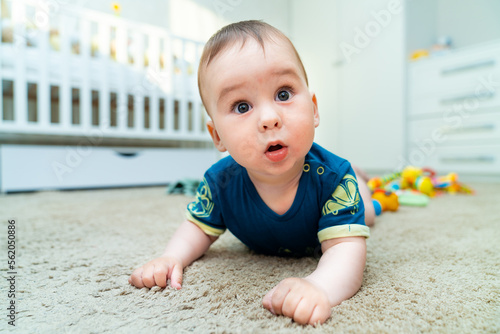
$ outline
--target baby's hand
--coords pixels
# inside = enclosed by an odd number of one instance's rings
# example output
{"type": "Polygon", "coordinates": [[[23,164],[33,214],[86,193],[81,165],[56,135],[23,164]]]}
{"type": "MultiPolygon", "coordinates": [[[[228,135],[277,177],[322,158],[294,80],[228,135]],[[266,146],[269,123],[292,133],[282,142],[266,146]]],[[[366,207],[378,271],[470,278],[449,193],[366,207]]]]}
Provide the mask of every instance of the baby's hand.
{"type": "Polygon", "coordinates": [[[331,307],[326,292],[316,286],[311,282],[302,278],[287,278],[279,283],[276,287],[269,291],[263,299],[263,306],[274,314],[284,315],[291,318],[296,322],[302,324],[309,324],[313,325],[317,323],[323,323],[331,316],[331,307]]]}
{"type": "Polygon", "coordinates": [[[129,283],[138,288],[158,286],[163,288],[167,286],[167,280],[171,279],[171,286],[177,289],[181,289],[183,270],[182,262],[178,259],[173,257],[159,257],[147,263],[133,272],[129,279],[129,283]]]}

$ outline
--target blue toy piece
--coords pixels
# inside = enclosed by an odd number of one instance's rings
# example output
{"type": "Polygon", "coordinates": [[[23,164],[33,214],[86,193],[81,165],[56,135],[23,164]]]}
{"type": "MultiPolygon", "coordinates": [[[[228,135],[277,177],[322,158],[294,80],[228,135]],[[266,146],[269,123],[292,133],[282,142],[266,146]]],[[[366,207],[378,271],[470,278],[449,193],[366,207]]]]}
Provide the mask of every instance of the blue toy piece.
{"type": "Polygon", "coordinates": [[[375,211],[376,216],[379,216],[382,212],[382,207],[379,201],[374,199],[372,200],[375,211]]]}

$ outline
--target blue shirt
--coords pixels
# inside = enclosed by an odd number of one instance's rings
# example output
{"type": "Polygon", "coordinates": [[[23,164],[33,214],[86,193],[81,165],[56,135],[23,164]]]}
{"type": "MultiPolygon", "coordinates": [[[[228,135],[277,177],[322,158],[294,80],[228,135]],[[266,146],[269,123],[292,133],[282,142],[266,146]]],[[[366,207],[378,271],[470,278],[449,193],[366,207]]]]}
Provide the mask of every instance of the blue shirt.
{"type": "Polygon", "coordinates": [[[302,173],[294,201],[288,211],[280,215],[271,210],[260,197],[245,168],[241,166],[230,156],[222,159],[207,170],[197,192],[196,200],[189,204],[186,213],[188,220],[196,224],[208,235],[218,236],[228,229],[240,240],[251,249],[261,254],[299,256],[321,254],[320,242],[328,239],[351,236],[369,237],[369,230],[364,221],[364,207],[358,188],[354,172],[349,162],[337,156],[314,143],[306,156],[302,173]]]}

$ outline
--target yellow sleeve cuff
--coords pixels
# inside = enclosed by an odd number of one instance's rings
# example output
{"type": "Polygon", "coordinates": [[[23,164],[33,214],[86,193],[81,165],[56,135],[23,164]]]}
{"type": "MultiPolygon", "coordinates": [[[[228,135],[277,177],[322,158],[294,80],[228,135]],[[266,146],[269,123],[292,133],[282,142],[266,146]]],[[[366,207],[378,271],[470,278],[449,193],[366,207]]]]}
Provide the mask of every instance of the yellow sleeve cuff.
{"type": "Polygon", "coordinates": [[[198,226],[206,235],[217,237],[221,235],[225,232],[225,229],[220,229],[214,228],[197,220],[197,219],[193,217],[189,211],[186,211],[186,218],[191,222],[198,226]]]}
{"type": "Polygon", "coordinates": [[[318,236],[320,243],[326,240],[331,239],[344,237],[348,237],[361,236],[368,238],[370,236],[370,232],[369,227],[364,225],[354,224],[345,224],[347,225],[342,225],[329,227],[322,230],[318,232],[318,236]]]}

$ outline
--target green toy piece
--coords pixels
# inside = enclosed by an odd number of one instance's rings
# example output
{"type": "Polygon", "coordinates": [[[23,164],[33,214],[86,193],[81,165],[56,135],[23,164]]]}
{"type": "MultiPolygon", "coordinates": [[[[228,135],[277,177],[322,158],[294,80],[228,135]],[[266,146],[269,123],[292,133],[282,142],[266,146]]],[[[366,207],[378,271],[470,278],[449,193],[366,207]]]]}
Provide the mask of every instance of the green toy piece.
{"type": "Polygon", "coordinates": [[[410,192],[404,192],[400,194],[399,195],[399,203],[400,205],[409,206],[419,206],[424,207],[428,205],[429,201],[429,197],[426,195],[420,193],[410,192]]]}

